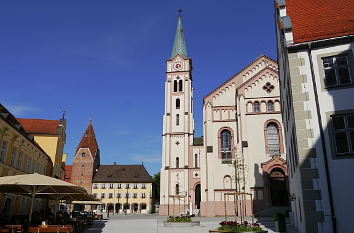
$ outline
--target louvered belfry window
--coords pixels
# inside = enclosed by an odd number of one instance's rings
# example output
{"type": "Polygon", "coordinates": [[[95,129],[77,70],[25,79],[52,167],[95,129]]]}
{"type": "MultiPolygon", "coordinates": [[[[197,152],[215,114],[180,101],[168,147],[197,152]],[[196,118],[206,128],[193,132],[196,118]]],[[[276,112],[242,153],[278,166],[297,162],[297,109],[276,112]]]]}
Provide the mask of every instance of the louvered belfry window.
{"type": "Polygon", "coordinates": [[[267,138],[269,155],[271,156],[278,155],[280,154],[279,139],[279,133],[277,125],[274,123],[269,123],[267,126],[267,138]]]}

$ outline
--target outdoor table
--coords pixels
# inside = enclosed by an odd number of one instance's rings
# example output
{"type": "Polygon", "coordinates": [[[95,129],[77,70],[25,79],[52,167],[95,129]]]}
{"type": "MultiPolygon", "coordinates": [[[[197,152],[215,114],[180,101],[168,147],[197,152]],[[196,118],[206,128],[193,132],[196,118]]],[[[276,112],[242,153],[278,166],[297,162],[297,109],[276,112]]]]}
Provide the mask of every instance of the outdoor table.
{"type": "Polygon", "coordinates": [[[30,232],[33,233],[45,232],[62,233],[70,233],[74,232],[71,230],[73,230],[71,226],[59,225],[46,225],[48,226],[31,227],[30,228],[30,232]]]}
{"type": "Polygon", "coordinates": [[[0,227],[0,232],[5,232],[3,233],[11,232],[9,228],[4,227],[0,227]]]}
{"type": "Polygon", "coordinates": [[[5,225],[5,227],[11,229],[11,232],[14,233],[21,233],[22,231],[22,226],[20,225],[5,225]]]}

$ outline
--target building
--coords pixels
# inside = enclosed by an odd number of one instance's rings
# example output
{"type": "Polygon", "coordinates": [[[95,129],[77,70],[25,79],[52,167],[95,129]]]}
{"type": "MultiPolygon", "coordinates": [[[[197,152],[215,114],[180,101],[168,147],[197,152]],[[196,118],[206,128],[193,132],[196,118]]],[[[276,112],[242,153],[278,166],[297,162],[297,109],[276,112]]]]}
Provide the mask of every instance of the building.
{"type": "Polygon", "coordinates": [[[352,232],[352,224],[353,216],[351,210],[354,205],[354,183],[353,178],[354,156],[354,122],[353,86],[354,80],[354,59],[353,55],[354,45],[354,5],[352,0],[331,1],[315,0],[310,1],[298,0],[276,0],[275,5],[275,17],[279,70],[282,112],[286,145],[292,213],[293,221],[300,232],[344,232],[352,232]]]}
{"type": "MultiPolygon", "coordinates": [[[[171,215],[174,209],[184,210],[184,201],[191,205],[193,213],[199,212],[202,216],[213,216],[224,215],[224,194],[236,191],[235,170],[232,164],[235,160],[242,160],[247,168],[242,180],[238,185],[237,190],[252,193],[254,210],[259,211],[272,206],[288,205],[287,170],[283,129],[282,123],[277,62],[266,56],[262,55],[232,77],[223,83],[204,98],[203,111],[203,137],[197,139],[194,134],[192,72],[192,59],[188,57],[182,27],[181,16],[179,16],[177,29],[171,57],[167,61],[167,75],[165,85],[165,113],[163,117],[163,140],[160,203],[159,211],[160,215],[171,215]],[[176,195],[184,199],[176,201],[176,195]]],[[[234,198],[230,196],[226,198],[227,206],[227,214],[234,215],[234,198]]],[[[247,202],[247,214],[251,213],[251,198],[247,202]]]]}
{"type": "MultiPolygon", "coordinates": [[[[36,142],[33,137],[27,133],[20,123],[4,106],[0,105],[0,146],[1,144],[0,153],[0,176],[5,176],[20,175],[28,173],[37,173],[50,176],[52,172],[53,163],[50,157],[36,142]]],[[[9,217],[15,214],[28,214],[30,206],[30,197],[21,196],[17,196],[13,194],[2,194],[0,197],[0,210],[4,213],[5,217],[9,217]]],[[[34,211],[38,211],[44,206],[41,199],[36,198],[34,204],[34,211]]]]}
{"type": "Polygon", "coordinates": [[[115,165],[100,165],[100,152],[93,128],[91,119],[89,124],[76,150],[72,165],[65,165],[65,171],[64,180],[85,188],[87,192],[102,200],[104,204],[104,211],[108,211],[116,213],[151,213],[152,187],[152,179],[143,165],[115,165]]]}
{"type": "Polygon", "coordinates": [[[67,182],[71,183],[71,177],[72,169],[72,165],[65,165],[65,169],[64,178],[63,180],[67,182]]]}
{"type": "Polygon", "coordinates": [[[35,119],[31,119],[17,118],[17,120],[30,135],[34,137],[34,139],[43,149],[50,157],[53,163],[53,167],[51,176],[56,178],[63,179],[64,174],[65,164],[62,163],[64,146],[66,142],[66,132],[65,134],[66,126],[66,120],[63,115],[62,119],[58,120],[35,119]]]}
{"type": "Polygon", "coordinates": [[[151,213],[152,205],[152,178],[146,170],[144,165],[117,165],[115,162],[114,165],[100,165],[100,166],[93,179],[92,192],[94,196],[101,200],[104,204],[104,210],[113,213],[151,213]]]}
{"type": "Polygon", "coordinates": [[[96,140],[95,135],[92,124],[91,118],[88,126],[76,150],[71,170],[71,183],[82,187],[86,189],[89,194],[91,194],[92,180],[96,172],[100,165],[100,151],[96,140]]]}

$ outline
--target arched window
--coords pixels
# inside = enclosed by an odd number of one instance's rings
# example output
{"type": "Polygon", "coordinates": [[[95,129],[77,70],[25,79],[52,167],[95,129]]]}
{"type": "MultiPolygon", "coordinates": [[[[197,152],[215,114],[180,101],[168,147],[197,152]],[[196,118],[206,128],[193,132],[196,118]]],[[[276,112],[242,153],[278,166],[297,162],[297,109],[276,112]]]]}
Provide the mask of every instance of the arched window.
{"type": "Polygon", "coordinates": [[[270,122],[267,126],[267,140],[269,155],[271,156],[278,155],[280,154],[279,139],[279,132],[277,124],[273,123],[275,122],[270,122]]]}
{"type": "Polygon", "coordinates": [[[177,114],[176,117],[176,125],[179,126],[179,114],[177,114]]]}
{"type": "Polygon", "coordinates": [[[272,101],[269,101],[267,104],[267,108],[268,112],[273,112],[274,110],[274,106],[272,101]]]}
{"type": "Polygon", "coordinates": [[[176,168],[179,168],[179,157],[176,157],[176,168]]]}
{"type": "Polygon", "coordinates": [[[177,92],[177,80],[174,80],[174,86],[173,91],[176,92],[177,92]]]}
{"type": "Polygon", "coordinates": [[[178,196],[179,192],[179,184],[176,184],[176,193],[178,196]]]}
{"type": "Polygon", "coordinates": [[[258,101],[257,101],[255,102],[254,103],[254,112],[259,113],[260,109],[260,106],[258,101]]]}
{"type": "Polygon", "coordinates": [[[180,100],[178,97],[176,100],[176,109],[180,109],[180,100]]]}
{"type": "Polygon", "coordinates": [[[222,163],[231,163],[232,156],[231,153],[231,135],[230,131],[225,129],[225,130],[222,131],[220,137],[221,143],[220,141],[221,149],[221,153],[222,163]]]}
{"type": "Polygon", "coordinates": [[[179,91],[180,91],[184,90],[182,88],[182,84],[183,84],[182,80],[179,80],[179,91]]]}

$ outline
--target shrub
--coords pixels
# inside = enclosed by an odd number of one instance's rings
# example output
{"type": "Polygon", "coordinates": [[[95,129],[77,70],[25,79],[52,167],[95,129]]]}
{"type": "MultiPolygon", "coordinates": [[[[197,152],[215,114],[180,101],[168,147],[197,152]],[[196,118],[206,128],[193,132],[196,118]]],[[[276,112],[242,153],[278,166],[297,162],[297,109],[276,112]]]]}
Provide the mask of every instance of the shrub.
{"type": "Polygon", "coordinates": [[[262,231],[264,230],[260,227],[258,222],[257,222],[253,224],[249,223],[246,221],[245,221],[241,224],[236,222],[236,221],[223,221],[219,223],[220,227],[218,227],[218,230],[227,231],[234,232],[232,231],[243,232],[262,231]]]}
{"type": "Polygon", "coordinates": [[[169,216],[167,220],[167,222],[190,222],[192,221],[190,217],[177,217],[169,216]]]}

